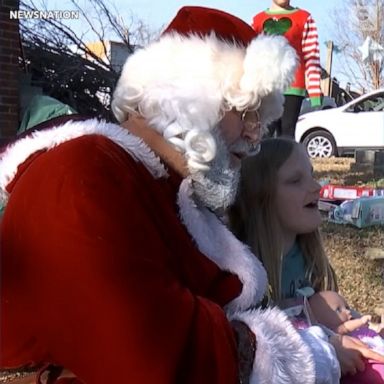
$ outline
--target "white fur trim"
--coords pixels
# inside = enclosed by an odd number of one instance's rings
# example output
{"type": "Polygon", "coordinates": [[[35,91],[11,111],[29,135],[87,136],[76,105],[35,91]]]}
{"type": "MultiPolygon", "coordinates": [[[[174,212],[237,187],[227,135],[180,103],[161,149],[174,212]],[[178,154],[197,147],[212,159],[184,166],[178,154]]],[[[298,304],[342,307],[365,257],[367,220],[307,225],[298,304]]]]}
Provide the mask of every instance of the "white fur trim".
{"type": "Polygon", "coordinates": [[[256,336],[256,342],[257,346],[254,360],[253,369],[250,379],[250,384],[315,384],[315,367],[311,351],[294,328],[284,313],[276,308],[262,310],[253,310],[240,313],[236,313],[230,318],[239,320],[247,324],[250,329],[256,336]]]}
{"type": "Polygon", "coordinates": [[[192,197],[191,180],[185,179],[181,184],[178,196],[178,202],[181,218],[188,231],[197,244],[199,250],[222,269],[233,273],[237,275],[243,284],[242,294],[227,305],[226,309],[228,313],[238,310],[244,310],[261,301],[264,295],[267,284],[267,275],[265,269],[257,258],[251,252],[247,246],[239,241],[214,214],[204,207],[197,207],[192,197]]]}
{"type": "Polygon", "coordinates": [[[244,73],[240,82],[241,89],[250,92],[256,92],[261,98],[277,90],[284,91],[290,85],[293,80],[298,61],[297,55],[295,49],[290,46],[286,38],[282,36],[277,36],[261,35],[254,39],[247,48],[244,60],[244,73]]]}
{"type": "Polygon", "coordinates": [[[40,150],[51,149],[59,145],[64,142],[77,138],[84,135],[102,135],[110,139],[129,153],[137,161],[142,162],[152,175],[157,178],[167,175],[166,171],[160,160],[148,146],[139,138],[131,134],[125,129],[117,125],[93,119],[82,121],[70,121],[64,124],[50,129],[34,132],[30,135],[17,141],[6,149],[2,154],[0,160],[0,203],[4,205],[7,201],[8,195],[6,188],[16,175],[18,167],[31,155],[40,150]]]}
{"type": "Polygon", "coordinates": [[[242,90],[250,92],[256,92],[258,98],[261,102],[260,109],[260,118],[264,128],[272,122],[276,120],[282,116],[284,99],[282,92],[287,89],[294,79],[295,71],[298,64],[298,60],[296,52],[289,44],[286,38],[282,36],[276,36],[260,35],[247,47],[244,63],[244,73],[240,82],[240,86],[242,90]]]}

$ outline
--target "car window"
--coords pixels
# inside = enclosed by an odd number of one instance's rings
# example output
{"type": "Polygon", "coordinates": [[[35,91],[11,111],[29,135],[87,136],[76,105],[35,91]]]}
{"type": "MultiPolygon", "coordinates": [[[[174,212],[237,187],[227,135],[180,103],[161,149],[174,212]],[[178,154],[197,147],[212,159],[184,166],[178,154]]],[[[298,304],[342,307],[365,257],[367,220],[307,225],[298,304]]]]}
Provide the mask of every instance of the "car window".
{"type": "Polygon", "coordinates": [[[381,101],[380,101],[374,106],[373,110],[377,112],[382,111],[384,111],[384,96],[383,98],[382,96],[381,101]]]}
{"type": "Polygon", "coordinates": [[[362,112],[383,111],[384,109],[384,93],[382,94],[377,94],[362,100],[354,105],[353,107],[352,105],[352,111],[357,112],[362,112]]]}
{"type": "Polygon", "coordinates": [[[309,98],[305,98],[302,103],[300,113],[300,115],[310,112],[316,111],[319,110],[323,110],[337,107],[337,105],[334,98],[328,96],[324,96],[322,100],[322,105],[319,107],[312,107],[311,102],[309,98]]]}

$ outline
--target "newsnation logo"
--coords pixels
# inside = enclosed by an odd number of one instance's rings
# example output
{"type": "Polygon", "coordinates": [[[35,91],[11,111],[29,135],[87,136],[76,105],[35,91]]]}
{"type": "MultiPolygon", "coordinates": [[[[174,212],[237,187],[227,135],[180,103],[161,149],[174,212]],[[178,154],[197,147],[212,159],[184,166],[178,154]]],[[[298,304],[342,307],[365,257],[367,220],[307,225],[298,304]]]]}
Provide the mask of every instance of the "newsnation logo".
{"type": "Polygon", "coordinates": [[[14,11],[10,11],[10,19],[79,19],[79,11],[59,10],[46,11],[32,10],[16,10],[14,11]]]}

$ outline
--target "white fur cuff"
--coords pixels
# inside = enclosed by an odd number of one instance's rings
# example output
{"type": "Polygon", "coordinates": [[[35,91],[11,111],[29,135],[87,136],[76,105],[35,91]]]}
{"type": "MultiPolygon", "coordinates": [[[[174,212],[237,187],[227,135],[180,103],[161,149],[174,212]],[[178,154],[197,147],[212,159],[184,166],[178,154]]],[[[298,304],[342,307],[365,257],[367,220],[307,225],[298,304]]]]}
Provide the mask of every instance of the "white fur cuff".
{"type": "Polygon", "coordinates": [[[316,384],[338,384],[340,381],[341,372],[339,363],[334,348],[328,341],[328,337],[319,326],[313,326],[299,331],[302,338],[311,350],[315,362],[316,384]]]}
{"type": "Polygon", "coordinates": [[[253,366],[253,370],[250,379],[250,384],[285,384],[290,383],[311,384],[315,383],[315,366],[310,349],[294,328],[284,313],[276,308],[264,310],[255,310],[244,312],[238,312],[230,317],[244,322],[255,333],[257,346],[253,366]]]}

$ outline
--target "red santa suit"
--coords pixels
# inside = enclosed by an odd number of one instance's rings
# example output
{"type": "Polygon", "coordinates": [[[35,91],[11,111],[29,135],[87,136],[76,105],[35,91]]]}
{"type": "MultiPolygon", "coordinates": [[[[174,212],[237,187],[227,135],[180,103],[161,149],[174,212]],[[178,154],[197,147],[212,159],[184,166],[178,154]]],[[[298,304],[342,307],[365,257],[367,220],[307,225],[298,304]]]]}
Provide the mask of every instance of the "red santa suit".
{"type": "MultiPolygon", "coordinates": [[[[167,172],[154,154],[137,139],[115,126],[109,126],[114,135],[124,136],[130,146],[143,149],[135,152],[136,159],[113,141],[100,134],[86,135],[70,140],[47,151],[35,151],[21,166],[7,189],[10,195],[2,226],[2,315],[2,366],[18,366],[31,362],[55,362],[68,367],[86,382],[93,383],[118,382],[124,371],[130,382],[197,382],[195,377],[207,376],[207,382],[221,382],[226,376],[236,377],[236,349],[228,322],[220,308],[240,293],[241,284],[237,277],[223,271],[199,252],[177,215],[175,204],[180,180],[175,174],[165,179],[167,172]],[[206,366],[219,364],[226,368],[221,372],[206,370],[206,366]],[[184,350],[189,356],[181,370],[179,358],[184,350]],[[217,325],[219,332],[212,331],[217,325]],[[144,164],[137,162],[142,157],[144,164]]],[[[72,133],[77,123],[70,123],[68,127],[40,133],[39,137],[26,140],[43,141],[47,135],[72,133]]],[[[89,125],[99,126],[96,120],[89,125]]]]}

